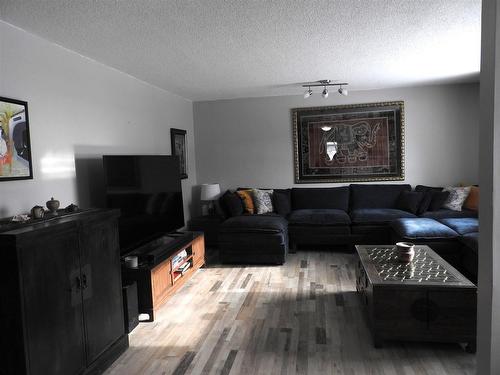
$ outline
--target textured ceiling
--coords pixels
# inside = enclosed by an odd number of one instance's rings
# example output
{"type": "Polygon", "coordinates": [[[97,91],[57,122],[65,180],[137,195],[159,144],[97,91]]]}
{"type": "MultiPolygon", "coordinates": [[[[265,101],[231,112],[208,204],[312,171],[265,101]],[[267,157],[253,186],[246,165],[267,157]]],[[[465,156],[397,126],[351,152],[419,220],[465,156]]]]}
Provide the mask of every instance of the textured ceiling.
{"type": "Polygon", "coordinates": [[[447,82],[477,81],[480,61],[480,0],[301,0],[240,0],[145,0],[139,1],[97,0],[0,0],[0,17],[7,22],[162,88],[193,100],[209,100],[240,97],[297,94],[303,91],[297,83],[322,79],[342,80],[350,83],[349,89],[370,89],[447,82]]]}

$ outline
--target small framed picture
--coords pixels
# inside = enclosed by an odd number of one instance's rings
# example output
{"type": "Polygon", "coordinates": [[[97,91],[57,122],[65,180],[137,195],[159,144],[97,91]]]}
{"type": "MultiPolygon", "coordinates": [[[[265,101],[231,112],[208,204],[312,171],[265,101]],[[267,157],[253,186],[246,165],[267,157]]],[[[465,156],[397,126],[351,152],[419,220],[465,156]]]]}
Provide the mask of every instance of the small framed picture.
{"type": "Polygon", "coordinates": [[[187,151],[186,134],[187,134],[186,130],[172,128],[170,129],[171,139],[171,152],[173,156],[178,156],[180,165],[180,174],[182,180],[188,177],[187,160],[187,151]]]}
{"type": "Polygon", "coordinates": [[[23,101],[2,97],[0,97],[0,181],[31,179],[33,178],[30,139],[29,130],[28,103],[23,101]]]}

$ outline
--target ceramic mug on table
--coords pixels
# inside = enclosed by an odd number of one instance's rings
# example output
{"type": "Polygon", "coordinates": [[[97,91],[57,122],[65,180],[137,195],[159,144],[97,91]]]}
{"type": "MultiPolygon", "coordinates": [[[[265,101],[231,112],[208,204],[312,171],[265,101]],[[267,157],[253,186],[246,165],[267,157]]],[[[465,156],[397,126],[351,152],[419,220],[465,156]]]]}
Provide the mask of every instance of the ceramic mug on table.
{"type": "Polygon", "coordinates": [[[396,245],[397,250],[398,254],[398,259],[402,262],[403,262],[407,263],[412,261],[414,257],[415,254],[414,249],[415,244],[414,244],[410,242],[400,242],[396,243],[396,245]]]}

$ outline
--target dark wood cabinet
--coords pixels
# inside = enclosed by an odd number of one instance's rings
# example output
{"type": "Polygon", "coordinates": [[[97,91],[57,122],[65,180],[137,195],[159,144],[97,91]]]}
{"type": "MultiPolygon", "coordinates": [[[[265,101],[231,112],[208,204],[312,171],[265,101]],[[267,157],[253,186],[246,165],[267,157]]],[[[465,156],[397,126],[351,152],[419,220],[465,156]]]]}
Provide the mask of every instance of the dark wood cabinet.
{"type": "Polygon", "coordinates": [[[356,249],[360,258],[356,270],[356,287],[366,308],[375,346],[380,347],[385,340],[453,342],[467,343],[467,350],[474,353],[476,346],[476,319],[477,287],[426,245],[415,246],[415,257],[412,262],[402,263],[398,261],[395,247],[391,245],[367,246],[357,245],[356,249]]]}
{"type": "Polygon", "coordinates": [[[0,328],[3,333],[0,337],[0,349],[4,357],[0,374],[78,374],[101,373],[128,345],[128,337],[124,331],[117,221],[118,212],[109,210],[94,210],[5,231],[0,233],[0,246],[7,270],[0,277],[0,328]]]}

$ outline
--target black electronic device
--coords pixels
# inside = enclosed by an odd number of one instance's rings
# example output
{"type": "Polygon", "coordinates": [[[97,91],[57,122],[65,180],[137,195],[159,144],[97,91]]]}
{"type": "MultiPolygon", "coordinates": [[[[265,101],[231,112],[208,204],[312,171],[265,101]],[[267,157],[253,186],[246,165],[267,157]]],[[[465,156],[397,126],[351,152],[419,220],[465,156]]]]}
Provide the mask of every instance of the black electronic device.
{"type": "Polygon", "coordinates": [[[120,247],[123,256],[184,226],[183,200],[178,158],[174,156],[162,155],[104,155],[103,159],[106,187],[106,199],[108,208],[119,208],[121,212],[119,224],[120,247]]]}

